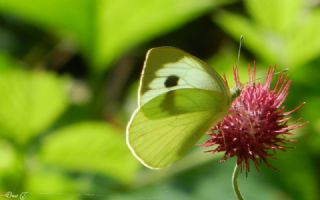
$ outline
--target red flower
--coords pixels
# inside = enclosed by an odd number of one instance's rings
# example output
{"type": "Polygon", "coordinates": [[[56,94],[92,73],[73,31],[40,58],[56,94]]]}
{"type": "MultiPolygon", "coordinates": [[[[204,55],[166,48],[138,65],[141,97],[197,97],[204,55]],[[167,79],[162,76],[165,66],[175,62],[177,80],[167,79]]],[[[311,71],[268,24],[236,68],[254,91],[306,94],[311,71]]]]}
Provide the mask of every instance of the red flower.
{"type": "Polygon", "coordinates": [[[276,84],[272,90],[270,87],[275,69],[270,67],[264,84],[256,83],[256,77],[255,66],[253,70],[253,74],[250,67],[248,68],[249,76],[249,82],[245,85],[241,84],[238,73],[238,69],[234,67],[234,76],[237,87],[241,89],[240,96],[234,100],[227,116],[213,128],[210,134],[211,138],[202,145],[208,147],[213,145],[217,145],[215,149],[208,152],[226,152],[222,160],[223,161],[230,157],[236,156],[238,165],[247,172],[250,170],[249,161],[253,161],[258,171],[260,160],[268,166],[270,166],[266,158],[272,158],[276,150],[284,150],[288,148],[287,143],[294,141],[287,138],[286,135],[292,135],[291,131],[305,125],[298,120],[292,123],[288,122],[291,117],[289,115],[303,106],[303,103],[291,111],[285,113],[285,107],[281,105],[286,99],[291,82],[284,73],[280,74],[276,84]]]}

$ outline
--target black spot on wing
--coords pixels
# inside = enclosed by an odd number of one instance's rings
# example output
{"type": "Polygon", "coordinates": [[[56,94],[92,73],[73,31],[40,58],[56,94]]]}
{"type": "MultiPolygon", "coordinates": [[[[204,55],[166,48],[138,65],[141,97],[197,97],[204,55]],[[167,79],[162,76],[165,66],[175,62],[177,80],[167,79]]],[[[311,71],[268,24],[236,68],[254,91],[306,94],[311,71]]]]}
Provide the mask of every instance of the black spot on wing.
{"type": "Polygon", "coordinates": [[[171,87],[176,86],[178,85],[179,77],[175,75],[172,75],[168,76],[164,83],[164,86],[167,88],[171,87]]]}

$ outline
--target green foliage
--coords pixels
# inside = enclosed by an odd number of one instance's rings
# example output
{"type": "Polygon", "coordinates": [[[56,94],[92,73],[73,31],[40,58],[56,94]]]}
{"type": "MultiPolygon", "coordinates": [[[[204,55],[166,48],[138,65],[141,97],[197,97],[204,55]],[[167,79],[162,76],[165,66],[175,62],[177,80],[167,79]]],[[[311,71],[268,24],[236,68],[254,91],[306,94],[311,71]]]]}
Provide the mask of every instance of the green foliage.
{"type": "Polygon", "coordinates": [[[75,41],[80,47],[84,55],[96,70],[100,71],[104,69],[124,52],[134,45],[140,43],[167,31],[175,28],[217,5],[227,2],[222,0],[212,2],[207,0],[191,0],[187,1],[181,0],[168,0],[164,1],[154,0],[142,0],[138,1],[132,0],[99,0],[95,1],[89,0],[48,0],[50,1],[34,0],[29,1],[19,0],[8,1],[6,0],[0,0],[0,10],[16,15],[25,20],[55,32],[57,34],[69,37],[75,41]]]}
{"type": "MultiPolygon", "coordinates": [[[[164,200],[173,198],[179,200],[192,200],[199,199],[203,200],[220,199],[233,199],[234,195],[230,183],[231,175],[230,173],[233,169],[234,159],[230,162],[228,161],[222,165],[218,165],[214,162],[210,162],[205,165],[202,165],[201,169],[188,170],[178,175],[175,179],[169,180],[163,183],[160,183],[143,188],[139,188],[130,193],[115,194],[112,199],[121,200],[138,200],[147,197],[155,197],[155,199],[164,200]]],[[[245,195],[246,199],[262,199],[260,200],[276,199],[280,197],[281,191],[274,186],[268,181],[259,173],[253,172],[246,178],[245,174],[242,174],[239,181],[241,189],[245,195]]]]}
{"type": "Polygon", "coordinates": [[[30,177],[27,181],[26,191],[28,191],[27,199],[38,200],[46,199],[47,200],[54,200],[58,199],[62,200],[77,199],[79,198],[78,191],[81,186],[81,179],[77,182],[73,181],[62,173],[58,173],[49,169],[43,168],[33,169],[30,173],[30,177]]]}
{"type": "Polygon", "coordinates": [[[19,161],[16,155],[15,154],[15,150],[7,141],[1,140],[0,141],[0,156],[1,160],[0,165],[0,191],[2,191],[5,189],[9,189],[15,186],[17,182],[21,181],[20,173],[21,171],[21,166],[18,165],[19,161]]]}
{"type": "Polygon", "coordinates": [[[307,63],[316,58],[320,52],[320,39],[318,36],[320,33],[320,28],[318,25],[320,22],[320,9],[316,8],[312,9],[308,7],[304,1],[300,0],[293,1],[287,0],[280,1],[274,0],[264,1],[262,2],[258,0],[246,0],[245,4],[251,18],[246,18],[241,15],[229,12],[221,12],[213,16],[214,21],[218,23],[224,30],[236,39],[238,39],[240,35],[245,35],[245,40],[244,45],[248,47],[254,54],[262,59],[267,63],[275,63],[289,67],[296,67],[307,63]]]}
{"type": "Polygon", "coordinates": [[[291,191],[290,193],[294,195],[298,199],[311,199],[309,200],[316,199],[320,195],[318,189],[317,183],[317,179],[314,175],[316,172],[316,167],[314,167],[311,159],[301,144],[298,144],[296,148],[298,148],[293,150],[287,156],[287,152],[282,152],[278,153],[277,158],[281,161],[283,160],[283,162],[280,162],[273,161],[272,164],[279,169],[281,169],[281,179],[276,177],[278,184],[282,184],[285,188],[291,191]],[[296,185],[300,185],[297,189],[296,185]],[[309,183],[307,184],[300,184],[302,183],[309,183]],[[296,161],[299,160],[299,162],[296,161]]]}
{"type": "Polygon", "coordinates": [[[14,59],[10,57],[10,56],[5,53],[1,53],[0,51],[0,71],[12,68],[14,67],[18,67],[19,65],[16,63],[15,63],[14,59]]]}
{"type": "Polygon", "coordinates": [[[270,0],[266,1],[252,0],[239,1],[227,0],[82,0],[0,0],[0,200],[8,190],[14,193],[29,192],[26,199],[42,200],[97,199],[127,200],[154,199],[161,200],[232,199],[231,176],[234,160],[221,164],[216,163],[223,154],[211,155],[198,146],[183,159],[170,167],[156,171],[143,169],[130,153],[126,145],[125,136],[126,123],[136,106],[137,94],[137,85],[143,58],[149,48],[167,45],[179,47],[207,61],[220,73],[225,73],[231,87],[233,83],[232,65],[237,63],[239,35],[245,36],[239,65],[242,81],[247,82],[246,64],[256,62],[259,78],[263,81],[267,65],[278,65],[278,70],[289,67],[289,77],[293,82],[286,104],[287,110],[293,109],[302,101],[308,102],[293,118],[297,119],[301,117],[310,123],[293,134],[297,141],[296,148],[278,154],[272,164],[279,172],[264,168],[258,173],[253,167],[248,176],[240,175],[240,188],[246,199],[298,199],[317,200],[320,196],[318,189],[320,185],[318,167],[320,151],[320,97],[319,93],[320,37],[320,11],[318,1],[300,0],[270,0]]]}
{"type": "Polygon", "coordinates": [[[105,174],[115,178],[116,179],[121,182],[130,182],[134,178],[138,168],[138,163],[132,156],[124,142],[125,138],[121,135],[121,131],[111,127],[111,126],[101,122],[82,122],[56,131],[44,141],[41,157],[44,161],[44,162],[59,166],[70,170],[86,172],[93,172],[105,174]]]}
{"type": "Polygon", "coordinates": [[[65,109],[67,105],[66,96],[66,92],[64,86],[64,81],[60,79],[55,75],[51,73],[16,70],[7,70],[0,73],[0,122],[1,135],[10,138],[19,143],[23,143],[28,142],[31,138],[45,130],[54,122],[65,109]]]}
{"type": "Polygon", "coordinates": [[[93,35],[92,37],[93,26],[92,22],[94,15],[93,9],[94,7],[93,2],[97,1],[85,0],[51,0],[47,1],[37,0],[26,1],[22,0],[16,0],[10,1],[4,0],[0,0],[0,9],[4,12],[12,14],[32,24],[52,31],[56,34],[69,38],[77,42],[77,43],[87,56],[89,56],[91,48],[93,35]]]}

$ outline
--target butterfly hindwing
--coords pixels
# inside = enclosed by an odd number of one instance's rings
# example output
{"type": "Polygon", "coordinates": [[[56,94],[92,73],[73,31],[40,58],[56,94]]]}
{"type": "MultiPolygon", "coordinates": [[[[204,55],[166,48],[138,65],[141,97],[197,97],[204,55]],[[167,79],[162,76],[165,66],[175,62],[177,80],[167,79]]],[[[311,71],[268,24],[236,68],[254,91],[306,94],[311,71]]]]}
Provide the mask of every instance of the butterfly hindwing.
{"type": "Polygon", "coordinates": [[[210,93],[212,91],[196,89],[181,89],[168,93],[162,94],[138,108],[132,119],[128,128],[129,134],[127,137],[127,141],[136,157],[147,166],[153,168],[162,168],[181,158],[210,127],[214,123],[218,121],[222,117],[225,112],[226,108],[220,105],[226,100],[224,96],[219,93],[210,93]],[[175,95],[175,99],[170,99],[166,104],[162,105],[168,95],[175,95]]]}

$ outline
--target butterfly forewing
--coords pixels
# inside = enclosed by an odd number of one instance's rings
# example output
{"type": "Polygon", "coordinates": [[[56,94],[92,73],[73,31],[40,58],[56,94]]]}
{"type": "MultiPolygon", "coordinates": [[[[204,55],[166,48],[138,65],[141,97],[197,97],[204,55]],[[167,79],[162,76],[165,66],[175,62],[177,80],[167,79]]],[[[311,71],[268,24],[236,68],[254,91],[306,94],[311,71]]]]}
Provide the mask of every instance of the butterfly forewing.
{"type": "Polygon", "coordinates": [[[154,48],[148,51],[145,61],[140,83],[139,100],[139,105],[142,105],[160,94],[173,90],[184,88],[196,88],[217,91],[223,93],[227,96],[230,96],[229,89],[227,88],[219,74],[212,69],[208,67],[206,63],[195,57],[183,51],[173,47],[157,47],[159,48],[154,48]]]}

